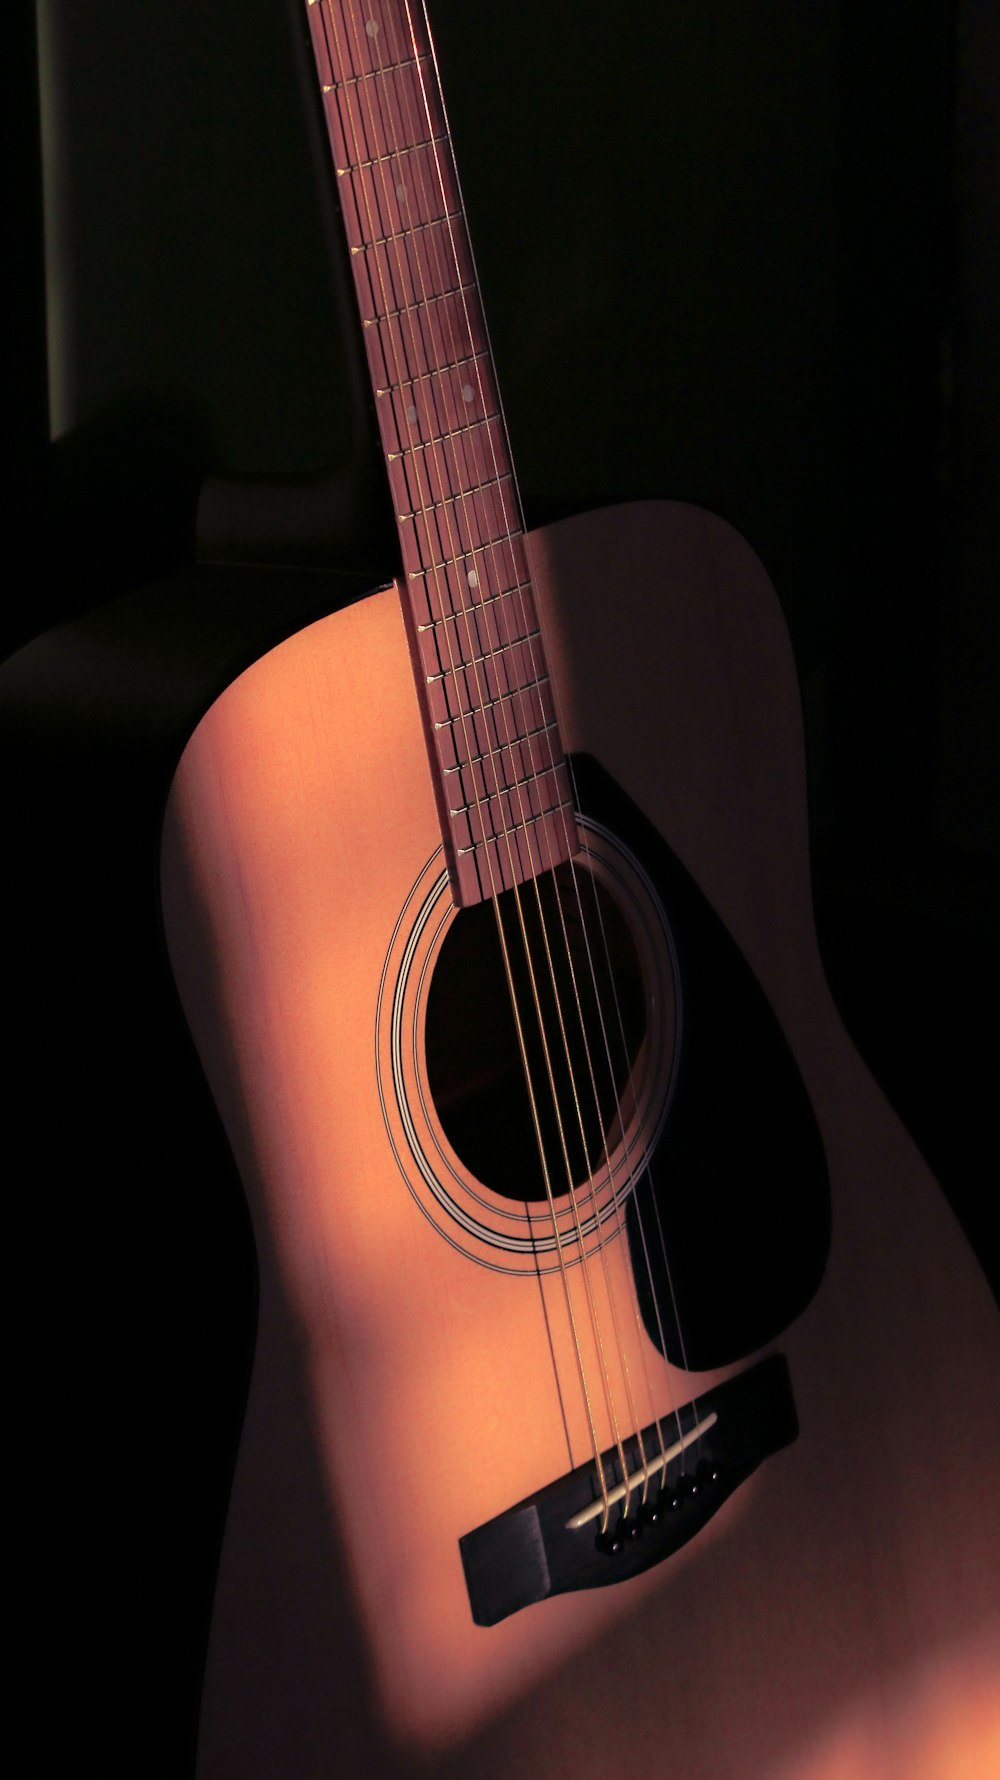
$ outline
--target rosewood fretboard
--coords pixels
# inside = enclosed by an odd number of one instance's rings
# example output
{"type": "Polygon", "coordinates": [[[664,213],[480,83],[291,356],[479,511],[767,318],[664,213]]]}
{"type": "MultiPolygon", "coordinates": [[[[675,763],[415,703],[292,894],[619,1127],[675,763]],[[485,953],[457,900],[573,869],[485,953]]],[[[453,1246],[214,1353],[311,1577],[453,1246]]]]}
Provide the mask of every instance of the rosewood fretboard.
{"type": "Polygon", "coordinates": [[[404,608],[453,888],[461,905],[475,903],[570,857],[578,846],[568,779],[529,579],[518,500],[429,31],[420,0],[309,0],[308,13],[402,552],[404,608]]]}

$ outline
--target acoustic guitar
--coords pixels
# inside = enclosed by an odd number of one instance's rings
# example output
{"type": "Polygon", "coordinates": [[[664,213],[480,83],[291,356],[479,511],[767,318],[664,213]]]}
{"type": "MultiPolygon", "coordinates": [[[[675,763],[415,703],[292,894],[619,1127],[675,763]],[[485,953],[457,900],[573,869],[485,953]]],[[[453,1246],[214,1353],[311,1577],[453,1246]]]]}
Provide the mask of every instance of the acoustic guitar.
{"type": "Polygon", "coordinates": [[[666,501],[616,507],[525,533],[426,12],[419,0],[314,0],[308,15],[398,532],[402,571],[393,582],[300,632],[248,668],[212,707],[187,745],[167,803],[161,891],[172,969],[252,1206],[261,1279],[256,1353],[217,1589],[199,1735],[202,1780],[319,1780],[320,1776],[684,1775],[687,1780],[975,1780],[1000,1771],[1000,1334],[984,1282],[918,1156],[852,1050],[825,987],[811,916],[802,740],[789,639],[771,586],[748,546],[717,517],[666,501]]]}

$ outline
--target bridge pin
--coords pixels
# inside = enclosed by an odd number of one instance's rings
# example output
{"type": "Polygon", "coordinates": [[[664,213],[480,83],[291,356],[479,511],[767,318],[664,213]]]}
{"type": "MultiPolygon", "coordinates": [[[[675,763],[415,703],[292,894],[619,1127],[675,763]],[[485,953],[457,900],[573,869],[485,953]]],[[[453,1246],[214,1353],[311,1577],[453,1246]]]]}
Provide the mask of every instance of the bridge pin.
{"type": "Polygon", "coordinates": [[[621,1517],[616,1521],[609,1524],[607,1530],[598,1532],[595,1538],[595,1545],[598,1551],[610,1556],[616,1556],[621,1555],[625,1548],[626,1540],[621,1517]]]}

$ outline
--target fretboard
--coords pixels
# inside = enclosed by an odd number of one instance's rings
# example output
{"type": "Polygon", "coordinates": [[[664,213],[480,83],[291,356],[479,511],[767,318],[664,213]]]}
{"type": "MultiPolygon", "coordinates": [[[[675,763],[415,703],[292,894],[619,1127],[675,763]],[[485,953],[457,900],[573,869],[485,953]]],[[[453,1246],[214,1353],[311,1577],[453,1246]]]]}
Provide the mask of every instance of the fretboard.
{"type": "Polygon", "coordinates": [[[483,900],[571,857],[578,845],[568,778],[528,571],[519,503],[429,30],[420,0],[308,0],[311,31],[401,547],[403,606],[453,892],[462,906],[483,900]]]}

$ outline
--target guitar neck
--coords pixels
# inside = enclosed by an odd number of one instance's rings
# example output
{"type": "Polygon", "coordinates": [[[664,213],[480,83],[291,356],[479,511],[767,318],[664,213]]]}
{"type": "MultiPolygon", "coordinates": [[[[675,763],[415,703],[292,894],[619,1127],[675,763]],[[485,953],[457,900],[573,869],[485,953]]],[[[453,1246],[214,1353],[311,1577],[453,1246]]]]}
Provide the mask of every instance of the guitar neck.
{"type": "Polygon", "coordinates": [[[571,857],[578,845],[568,779],[528,570],[517,491],[429,28],[420,0],[308,0],[308,14],[401,550],[403,606],[452,886],[461,906],[484,900],[571,857]]]}

